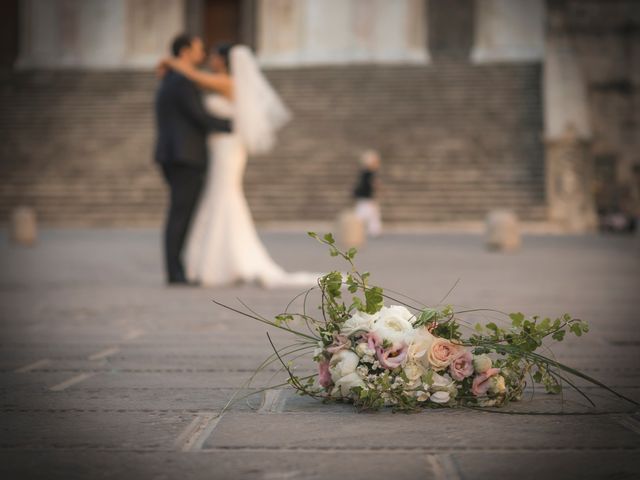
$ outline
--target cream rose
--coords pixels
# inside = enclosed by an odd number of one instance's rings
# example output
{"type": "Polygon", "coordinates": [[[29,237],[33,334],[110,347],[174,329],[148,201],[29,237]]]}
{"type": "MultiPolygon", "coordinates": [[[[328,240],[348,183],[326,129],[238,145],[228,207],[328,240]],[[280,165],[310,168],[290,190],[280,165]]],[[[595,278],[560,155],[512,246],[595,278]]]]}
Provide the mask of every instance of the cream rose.
{"type": "Polygon", "coordinates": [[[408,360],[411,362],[419,363],[426,368],[429,366],[427,355],[431,347],[431,345],[435,337],[425,328],[422,328],[415,331],[413,338],[408,350],[408,360]]]}
{"type": "Polygon", "coordinates": [[[442,370],[449,366],[454,359],[460,354],[460,347],[445,339],[439,338],[435,338],[430,347],[428,354],[428,363],[436,370],[442,370]]]}

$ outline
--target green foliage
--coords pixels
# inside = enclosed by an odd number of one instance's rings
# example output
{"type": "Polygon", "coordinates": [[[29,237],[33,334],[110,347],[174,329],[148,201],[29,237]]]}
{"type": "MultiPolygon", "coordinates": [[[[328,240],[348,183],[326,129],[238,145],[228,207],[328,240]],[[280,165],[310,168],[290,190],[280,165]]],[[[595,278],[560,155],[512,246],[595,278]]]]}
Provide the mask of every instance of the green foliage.
{"type": "Polygon", "coordinates": [[[365,307],[365,311],[370,314],[374,314],[381,310],[384,304],[383,290],[379,287],[369,287],[364,290],[365,300],[366,300],[365,307]]]}
{"type": "Polygon", "coordinates": [[[354,260],[357,254],[357,249],[351,248],[346,252],[339,249],[332,234],[328,233],[321,237],[316,232],[308,232],[308,235],[328,247],[330,255],[334,257],[340,257],[349,263],[350,269],[343,281],[342,273],[334,271],[324,276],[318,281],[323,294],[323,304],[320,309],[334,322],[343,322],[350,313],[355,309],[371,314],[377,313],[384,306],[384,295],[382,287],[368,286],[369,272],[360,273],[355,267],[354,260]],[[342,297],[342,288],[344,284],[351,297],[351,303],[348,307],[344,302],[339,301],[342,297]]]}
{"type": "Polygon", "coordinates": [[[418,315],[416,320],[414,323],[414,327],[416,328],[424,326],[428,326],[430,324],[437,321],[440,316],[440,312],[438,310],[430,308],[426,308],[418,315]]]}

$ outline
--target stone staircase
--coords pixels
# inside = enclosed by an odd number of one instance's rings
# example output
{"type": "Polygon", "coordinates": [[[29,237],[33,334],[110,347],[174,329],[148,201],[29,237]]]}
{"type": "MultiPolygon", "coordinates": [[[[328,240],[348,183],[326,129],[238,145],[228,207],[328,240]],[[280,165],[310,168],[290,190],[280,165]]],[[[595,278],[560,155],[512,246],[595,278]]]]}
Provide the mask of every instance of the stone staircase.
{"type": "MultiPolygon", "coordinates": [[[[339,211],[351,203],[350,194],[357,175],[357,156],[363,148],[378,148],[383,158],[383,216],[387,222],[415,223],[482,219],[490,208],[513,207],[524,220],[546,219],[544,186],[540,68],[537,64],[474,66],[459,59],[423,66],[358,66],[272,70],[267,73],[296,116],[294,121],[282,131],[280,145],[268,155],[249,160],[244,187],[257,222],[333,220],[339,211]]],[[[152,74],[139,72],[63,72],[6,72],[0,75],[0,221],[5,221],[12,207],[21,204],[34,206],[43,222],[54,225],[140,226],[160,224],[166,200],[164,186],[152,162],[153,130],[152,102],[156,80],[152,74]]]]}

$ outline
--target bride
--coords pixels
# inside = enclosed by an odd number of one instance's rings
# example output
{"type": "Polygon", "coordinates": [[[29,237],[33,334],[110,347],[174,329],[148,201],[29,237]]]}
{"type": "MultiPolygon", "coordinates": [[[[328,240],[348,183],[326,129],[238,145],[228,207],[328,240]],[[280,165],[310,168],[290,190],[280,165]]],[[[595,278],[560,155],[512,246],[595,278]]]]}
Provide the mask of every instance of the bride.
{"type": "Polygon", "coordinates": [[[207,286],[226,285],[239,282],[256,282],[267,288],[294,286],[311,286],[316,284],[318,275],[304,272],[287,273],[272,259],[257,234],[243,190],[243,177],[248,154],[262,154],[272,149],[275,143],[275,132],[291,119],[289,112],[260,70],[254,56],[248,47],[241,45],[223,45],[217,47],[211,59],[212,74],[182,64],[170,58],[163,61],[165,67],[176,70],[209,92],[219,92],[205,96],[205,106],[217,117],[233,119],[234,129],[233,133],[213,134],[208,139],[210,160],[205,187],[188,236],[184,259],[188,280],[207,286]]]}

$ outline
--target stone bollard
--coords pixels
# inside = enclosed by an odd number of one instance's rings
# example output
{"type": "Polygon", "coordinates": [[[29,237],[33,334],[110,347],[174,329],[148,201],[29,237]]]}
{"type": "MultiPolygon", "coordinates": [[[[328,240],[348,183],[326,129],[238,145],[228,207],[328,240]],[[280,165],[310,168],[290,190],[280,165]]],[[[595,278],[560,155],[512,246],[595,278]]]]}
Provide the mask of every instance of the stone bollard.
{"type": "Polygon", "coordinates": [[[355,213],[353,209],[348,209],[341,212],[338,218],[337,231],[338,232],[337,239],[341,246],[346,249],[353,247],[359,248],[365,244],[366,236],[364,222],[355,213]]]}
{"type": "Polygon", "coordinates": [[[10,222],[10,237],[12,242],[19,245],[28,246],[35,244],[38,235],[36,214],[33,208],[21,206],[13,210],[10,222]]]}
{"type": "Polygon", "coordinates": [[[517,216],[513,212],[506,210],[496,210],[489,213],[486,220],[486,245],[490,250],[505,251],[512,251],[518,249],[521,244],[521,239],[517,216]]]}

